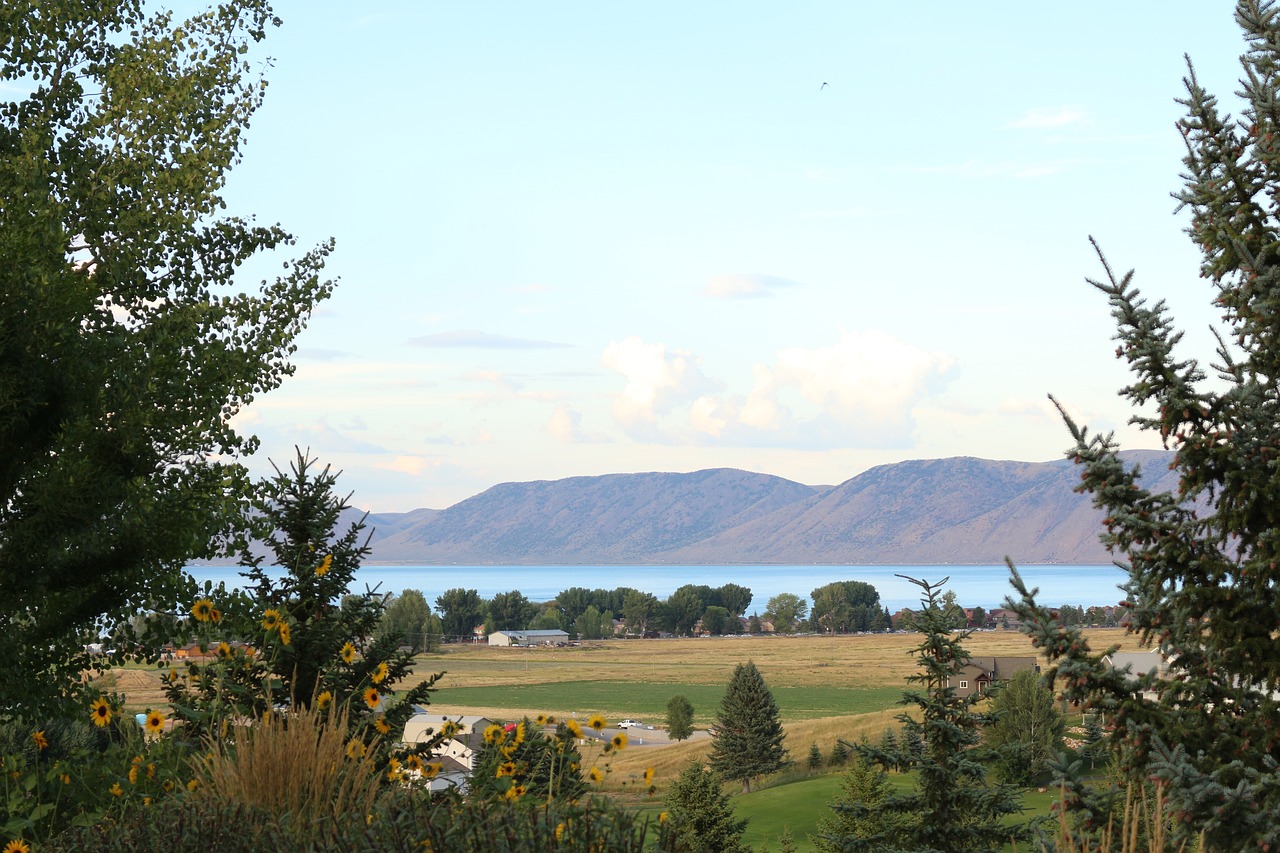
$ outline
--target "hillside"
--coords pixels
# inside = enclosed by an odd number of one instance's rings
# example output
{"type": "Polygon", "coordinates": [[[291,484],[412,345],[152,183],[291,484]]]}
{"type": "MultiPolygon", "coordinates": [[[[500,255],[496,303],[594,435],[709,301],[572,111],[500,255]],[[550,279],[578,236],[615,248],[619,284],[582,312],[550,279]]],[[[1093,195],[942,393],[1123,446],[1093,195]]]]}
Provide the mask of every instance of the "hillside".
{"type": "MultiPolygon", "coordinates": [[[[1105,563],[1111,561],[1097,540],[1101,519],[1086,497],[1073,492],[1079,474],[1069,462],[1026,463],[963,457],[898,463],[870,469],[833,488],[807,486],[781,478],[731,469],[713,469],[684,474],[662,473],[622,474],[498,485],[443,511],[370,515],[369,522],[378,526],[371,561],[431,564],[792,563],[993,564],[1008,555],[1023,563],[1105,563]]],[[[1124,458],[1142,465],[1149,484],[1160,490],[1174,487],[1168,454],[1160,451],[1132,451],[1124,458]]]]}

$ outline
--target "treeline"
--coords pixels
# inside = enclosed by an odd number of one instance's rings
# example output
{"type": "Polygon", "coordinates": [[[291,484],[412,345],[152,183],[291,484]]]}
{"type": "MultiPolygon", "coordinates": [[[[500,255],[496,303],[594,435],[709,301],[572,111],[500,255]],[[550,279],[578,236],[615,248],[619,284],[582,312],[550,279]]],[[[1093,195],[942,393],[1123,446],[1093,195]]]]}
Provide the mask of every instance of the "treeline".
{"type": "Polygon", "coordinates": [[[506,630],[563,630],[574,639],[600,639],[617,635],[640,637],[664,633],[683,636],[805,632],[846,633],[889,630],[893,623],[874,586],[861,581],[840,581],[812,590],[811,600],[788,592],[770,598],[764,610],[747,614],[754,596],[749,588],[731,582],[718,587],[699,584],[684,584],[665,599],[631,587],[599,588],[570,587],[546,602],[533,602],[517,589],[485,599],[475,589],[453,588],[436,598],[433,609],[420,591],[409,589],[388,598],[383,631],[401,634],[416,651],[433,651],[440,642],[472,640],[481,625],[485,634],[506,630]]]}

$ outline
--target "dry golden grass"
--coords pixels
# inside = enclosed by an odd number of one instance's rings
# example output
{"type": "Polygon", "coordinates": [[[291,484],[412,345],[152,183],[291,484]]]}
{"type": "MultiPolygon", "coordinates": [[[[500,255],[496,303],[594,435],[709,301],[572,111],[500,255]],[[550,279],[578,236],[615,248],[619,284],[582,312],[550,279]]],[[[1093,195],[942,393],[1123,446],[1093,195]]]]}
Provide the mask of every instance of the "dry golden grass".
{"type": "MultiPolygon", "coordinates": [[[[821,686],[859,688],[899,685],[916,667],[910,651],[919,641],[919,634],[876,634],[865,635],[604,641],[563,648],[509,648],[484,645],[449,646],[443,653],[419,657],[416,668],[417,681],[443,669],[447,674],[441,684],[450,687],[509,686],[574,681],[631,680],[668,683],[725,684],[737,664],[752,659],[771,687],[821,686]]],[[[973,656],[1035,654],[1026,636],[1012,631],[975,632],[965,643],[973,656]]],[[[1135,641],[1120,629],[1100,629],[1087,632],[1095,649],[1117,643],[1134,649],[1135,641]]]]}
{"type": "Polygon", "coordinates": [[[250,726],[238,728],[231,744],[214,743],[208,753],[197,765],[197,796],[207,796],[219,802],[258,807],[275,814],[288,814],[307,825],[322,817],[367,813],[371,810],[381,781],[371,759],[348,755],[346,711],[330,713],[303,709],[289,715],[272,714],[250,726]]]}

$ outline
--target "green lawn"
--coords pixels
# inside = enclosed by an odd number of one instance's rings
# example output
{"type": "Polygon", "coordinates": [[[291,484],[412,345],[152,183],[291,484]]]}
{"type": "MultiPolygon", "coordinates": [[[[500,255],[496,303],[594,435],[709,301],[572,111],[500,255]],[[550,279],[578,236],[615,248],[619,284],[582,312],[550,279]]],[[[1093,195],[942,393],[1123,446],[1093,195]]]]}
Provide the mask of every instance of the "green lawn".
{"type": "MultiPolygon", "coordinates": [[[[543,710],[549,713],[600,712],[610,719],[636,717],[650,724],[659,724],[665,717],[665,706],[672,696],[683,693],[695,707],[695,721],[703,726],[712,722],[724,693],[724,685],[619,681],[567,681],[525,685],[442,688],[432,694],[432,703],[445,706],[454,705],[487,708],[518,708],[543,710]]],[[[784,720],[810,719],[872,712],[894,707],[902,695],[902,688],[776,687],[771,690],[784,720]]]]}

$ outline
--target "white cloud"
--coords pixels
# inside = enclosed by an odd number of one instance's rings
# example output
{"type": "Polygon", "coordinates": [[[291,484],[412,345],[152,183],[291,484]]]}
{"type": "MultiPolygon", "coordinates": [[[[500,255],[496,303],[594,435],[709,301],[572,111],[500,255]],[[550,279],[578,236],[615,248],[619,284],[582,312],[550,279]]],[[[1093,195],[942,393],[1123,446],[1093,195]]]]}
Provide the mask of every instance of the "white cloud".
{"type": "Polygon", "coordinates": [[[380,469],[408,475],[412,477],[421,477],[432,464],[431,460],[426,457],[414,455],[397,455],[388,460],[375,462],[373,467],[380,469]]]}
{"type": "Polygon", "coordinates": [[[592,443],[599,443],[607,440],[602,436],[584,431],[581,424],[582,418],[581,413],[573,409],[567,403],[560,403],[553,411],[547,425],[547,430],[552,437],[562,442],[575,444],[592,443]]]}
{"type": "Polygon", "coordinates": [[[641,427],[654,424],[658,418],[680,403],[694,399],[707,391],[714,390],[714,384],[701,372],[696,355],[682,351],[668,351],[665,345],[660,343],[647,344],[637,336],[631,336],[620,342],[611,341],[602,354],[601,364],[623,375],[626,379],[626,386],[614,402],[613,413],[618,422],[626,428],[641,427]]]}
{"type": "Polygon", "coordinates": [[[774,290],[795,286],[795,282],[775,276],[752,274],[729,274],[712,276],[704,291],[705,295],[717,298],[739,299],[744,298],[754,298],[773,295],[774,290]]]}
{"type": "Polygon", "coordinates": [[[1081,122],[1087,118],[1087,113],[1077,109],[1066,107],[1056,108],[1036,108],[1029,110],[1009,123],[1008,127],[1031,129],[1054,129],[1081,122]]]}

